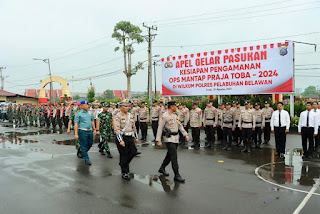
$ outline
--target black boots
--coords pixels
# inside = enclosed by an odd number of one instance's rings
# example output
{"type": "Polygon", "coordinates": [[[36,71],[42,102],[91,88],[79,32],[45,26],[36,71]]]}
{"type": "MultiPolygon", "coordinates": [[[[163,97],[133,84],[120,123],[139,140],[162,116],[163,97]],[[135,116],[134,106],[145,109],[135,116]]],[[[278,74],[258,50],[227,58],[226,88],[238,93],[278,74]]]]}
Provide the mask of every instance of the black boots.
{"type": "Polygon", "coordinates": [[[131,180],[129,174],[127,173],[122,173],[122,178],[125,180],[131,180]]]}
{"type": "Polygon", "coordinates": [[[162,167],[157,171],[160,173],[164,175],[165,176],[169,176],[169,172],[168,174],[165,170],[166,169],[162,167]]]}
{"type": "Polygon", "coordinates": [[[174,181],[178,182],[185,183],[185,179],[183,179],[178,173],[176,176],[175,174],[174,181]]]}

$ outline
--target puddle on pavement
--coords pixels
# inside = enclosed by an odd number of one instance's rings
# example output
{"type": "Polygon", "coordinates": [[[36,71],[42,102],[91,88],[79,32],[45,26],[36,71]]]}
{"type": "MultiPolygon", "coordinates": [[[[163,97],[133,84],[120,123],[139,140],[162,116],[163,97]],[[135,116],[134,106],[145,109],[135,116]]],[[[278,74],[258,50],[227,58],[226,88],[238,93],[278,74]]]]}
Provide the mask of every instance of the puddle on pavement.
{"type": "Polygon", "coordinates": [[[180,183],[172,181],[161,175],[160,176],[156,175],[148,175],[146,176],[134,174],[130,174],[131,179],[135,180],[139,182],[147,185],[153,188],[158,191],[163,191],[168,193],[171,192],[176,192],[180,186],[180,183]]]}
{"type": "MultiPolygon", "coordinates": [[[[35,144],[39,142],[34,140],[29,140],[16,137],[9,137],[1,136],[0,139],[0,149],[26,149],[26,145],[29,144],[35,144]]],[[[44,151],[44,149],[32,149],[30,148],[31,151],[44,151]]]]}
{"type": "Polygon", "coordinates": [[[74,147],[75,143],[75,140],[73,139],[69,140],[58,141],[54,140],[53,139],[52,144],[63,145],[73,145],[74,147]]]}
{"type": "MultiPolygon", "coordinates": [[[[287,149],[284,158],[279,158],[274,156],[274,152],[271,152],[269,159],[270,164],[264,166],[259,169],[259,175],[265,179],[272,182],[283,185],[284,184],[298,186],[313,186],[319,178],[320,174],[320,160],[315,158],[304,161],[302,158],[302,154],[304,152],[300,149],[287,149]]],[[[274,191],[280,191],[277,187],[276,189],[271,189],[274,191]]]]}
{"type": "MultiPolygon", "coordinates": [[[[34,135],[51,134],[60,134],[65,133],[65,130],[61,131],[46,129],[46,130],[33,131],[27,132],[21,132],[17,131],[13,132],[5,132],[4,135],[13,136],[30,136],[34,135]]],[[[24,129],[22,130],[26,130],[28,129],[24,129]]]]}

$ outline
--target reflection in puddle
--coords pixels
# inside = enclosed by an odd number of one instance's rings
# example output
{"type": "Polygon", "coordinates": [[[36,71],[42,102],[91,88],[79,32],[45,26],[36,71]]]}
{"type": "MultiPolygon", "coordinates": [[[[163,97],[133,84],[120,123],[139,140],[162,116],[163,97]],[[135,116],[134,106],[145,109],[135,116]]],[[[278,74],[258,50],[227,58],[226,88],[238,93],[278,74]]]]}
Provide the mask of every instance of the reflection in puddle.
{"type": "Polygon", "coordinates": [[[74,139],[70,139],[72,140],[68,140],[58,141],[54,140],[53,139],[52,144],[65,145],[73,145],[74,146],[76,142],[75,141],[74,139]]]}
{"type": "Polygon", "coordinates": [[[279,184],[288,184],[306,186],[313,186],[319,178],[320,172],[320,162],[315,159],[308,161],[303,161],[302,157],[302,153],[303,153],[301,149],[295,149],[291,150],[287,150],[285,154],[285,158],[278,159],[274,156],[274,152],[272,152],[271,159],[271,163],[259,169],[259,173],[264,179],[275,182],[279,184]]]}
{"type": "Polygon", "coordinates": [[[158,191],[172,192],[176,192],[180,186],[180,183],[169,180],[165,177],[161,175],[162,176],[155,175],[151,176],[151,175],[146,176],[134,174],[130,174],[131,179],[133,179],[144,184],[146,184],[158,191]]]}
{"type": "MultiPolygon", "coordinates": [[[[25,149],[27,144],[31,144],[38,143],[38,141],[32,140],[23,140],[22,138],[14,137],[15,138],[3,137],[4,136],[0,137],[0,149],[20,149],[24,148],[25,149]]],[[[44,149],[29,149],[32,151],[44,151],[44,149]]]]}

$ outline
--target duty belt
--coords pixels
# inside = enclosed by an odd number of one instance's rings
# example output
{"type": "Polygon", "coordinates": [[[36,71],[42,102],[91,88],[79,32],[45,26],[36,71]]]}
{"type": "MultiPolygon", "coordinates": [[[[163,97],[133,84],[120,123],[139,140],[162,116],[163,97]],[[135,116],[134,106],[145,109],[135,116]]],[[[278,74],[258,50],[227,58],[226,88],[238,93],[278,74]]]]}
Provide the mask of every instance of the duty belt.
{"type": "Polygon", "coordinates": [[[263,122],[256,122],[256,124],[261,124],[263,122]]]}
{"type": "Polygon", "coordinates": [[[124,132],[123,135],[126,136],[134,136],[134,132],[124,132]]]}
{"type": "Polygon", "coordinates": [[[272,118],[270,117],[264,119],[269,120],[272,118]]]}
{"type": "Polygon", "coordinates": [[[250,122],[242,121],[242,123],[252,123],[254,122],[250,122]]]}
{"type": "Polygon", "coordinates": [[[79,130],[89,131],[93,130],[90,128],[79,128],[79,130]]]}
{"type": "Polygon", "coordinates": [[[148,118],[140,118],[140,120],[146,120],[148,118]]]}
{"type": "Polygon", "coordinates": [[[160,117],[152,117],[152,119],[158,119],[160,117]]]}
{"type": "Polygon", "coordinates": [[[170,135],[178,135],[180,133],[178,132],[171,132],[170,135]]]}
{"type": "Polygon", "coordinates": [[[206,120],[214,120],[214,118],[209,118],[211,119],[206,118],[206,120]]]}
{"type": "Polygon", "coordinates": [[[224,121],[225,124],[230,124],[234,122],[231,121],[224,121]]]}

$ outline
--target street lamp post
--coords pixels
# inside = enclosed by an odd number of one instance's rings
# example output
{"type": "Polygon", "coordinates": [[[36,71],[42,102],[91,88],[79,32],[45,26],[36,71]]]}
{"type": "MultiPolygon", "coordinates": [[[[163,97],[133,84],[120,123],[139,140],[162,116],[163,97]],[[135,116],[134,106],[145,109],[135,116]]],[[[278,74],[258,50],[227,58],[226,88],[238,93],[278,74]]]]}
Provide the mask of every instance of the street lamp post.
{"type": "MultiPolygon", "coordinates": [[[[32,58],[34,59],[32,60],[40,60],[46,63],[48,63],[49,72],[50,80],[50,102],[52,102],[52,89],[53,91],[52,82],[52,78],[51,71],[50,62],[49,58],[45,59],[32,58]]],[[[55,101],[53,98],[53,102],[55,106],[55,101]]]]}
{"type": "MultiPolygon", "coordinates": [[[[155,86],[155,100],[157,96],[156,92],[157,94],[156,87],[156,72],[155,68],[156,64],[157,61],[154,61],[153,65],[154,63],[154,72],[155,86]]],[[[160,57],[160,55],[155,55],[151,58],[156,57],[160,57]]],[[[151,95],[152,93],[152,87],[151,89],[151,95]]],[[[150,102],[151,104],[152,99],[150,102]]]]}

